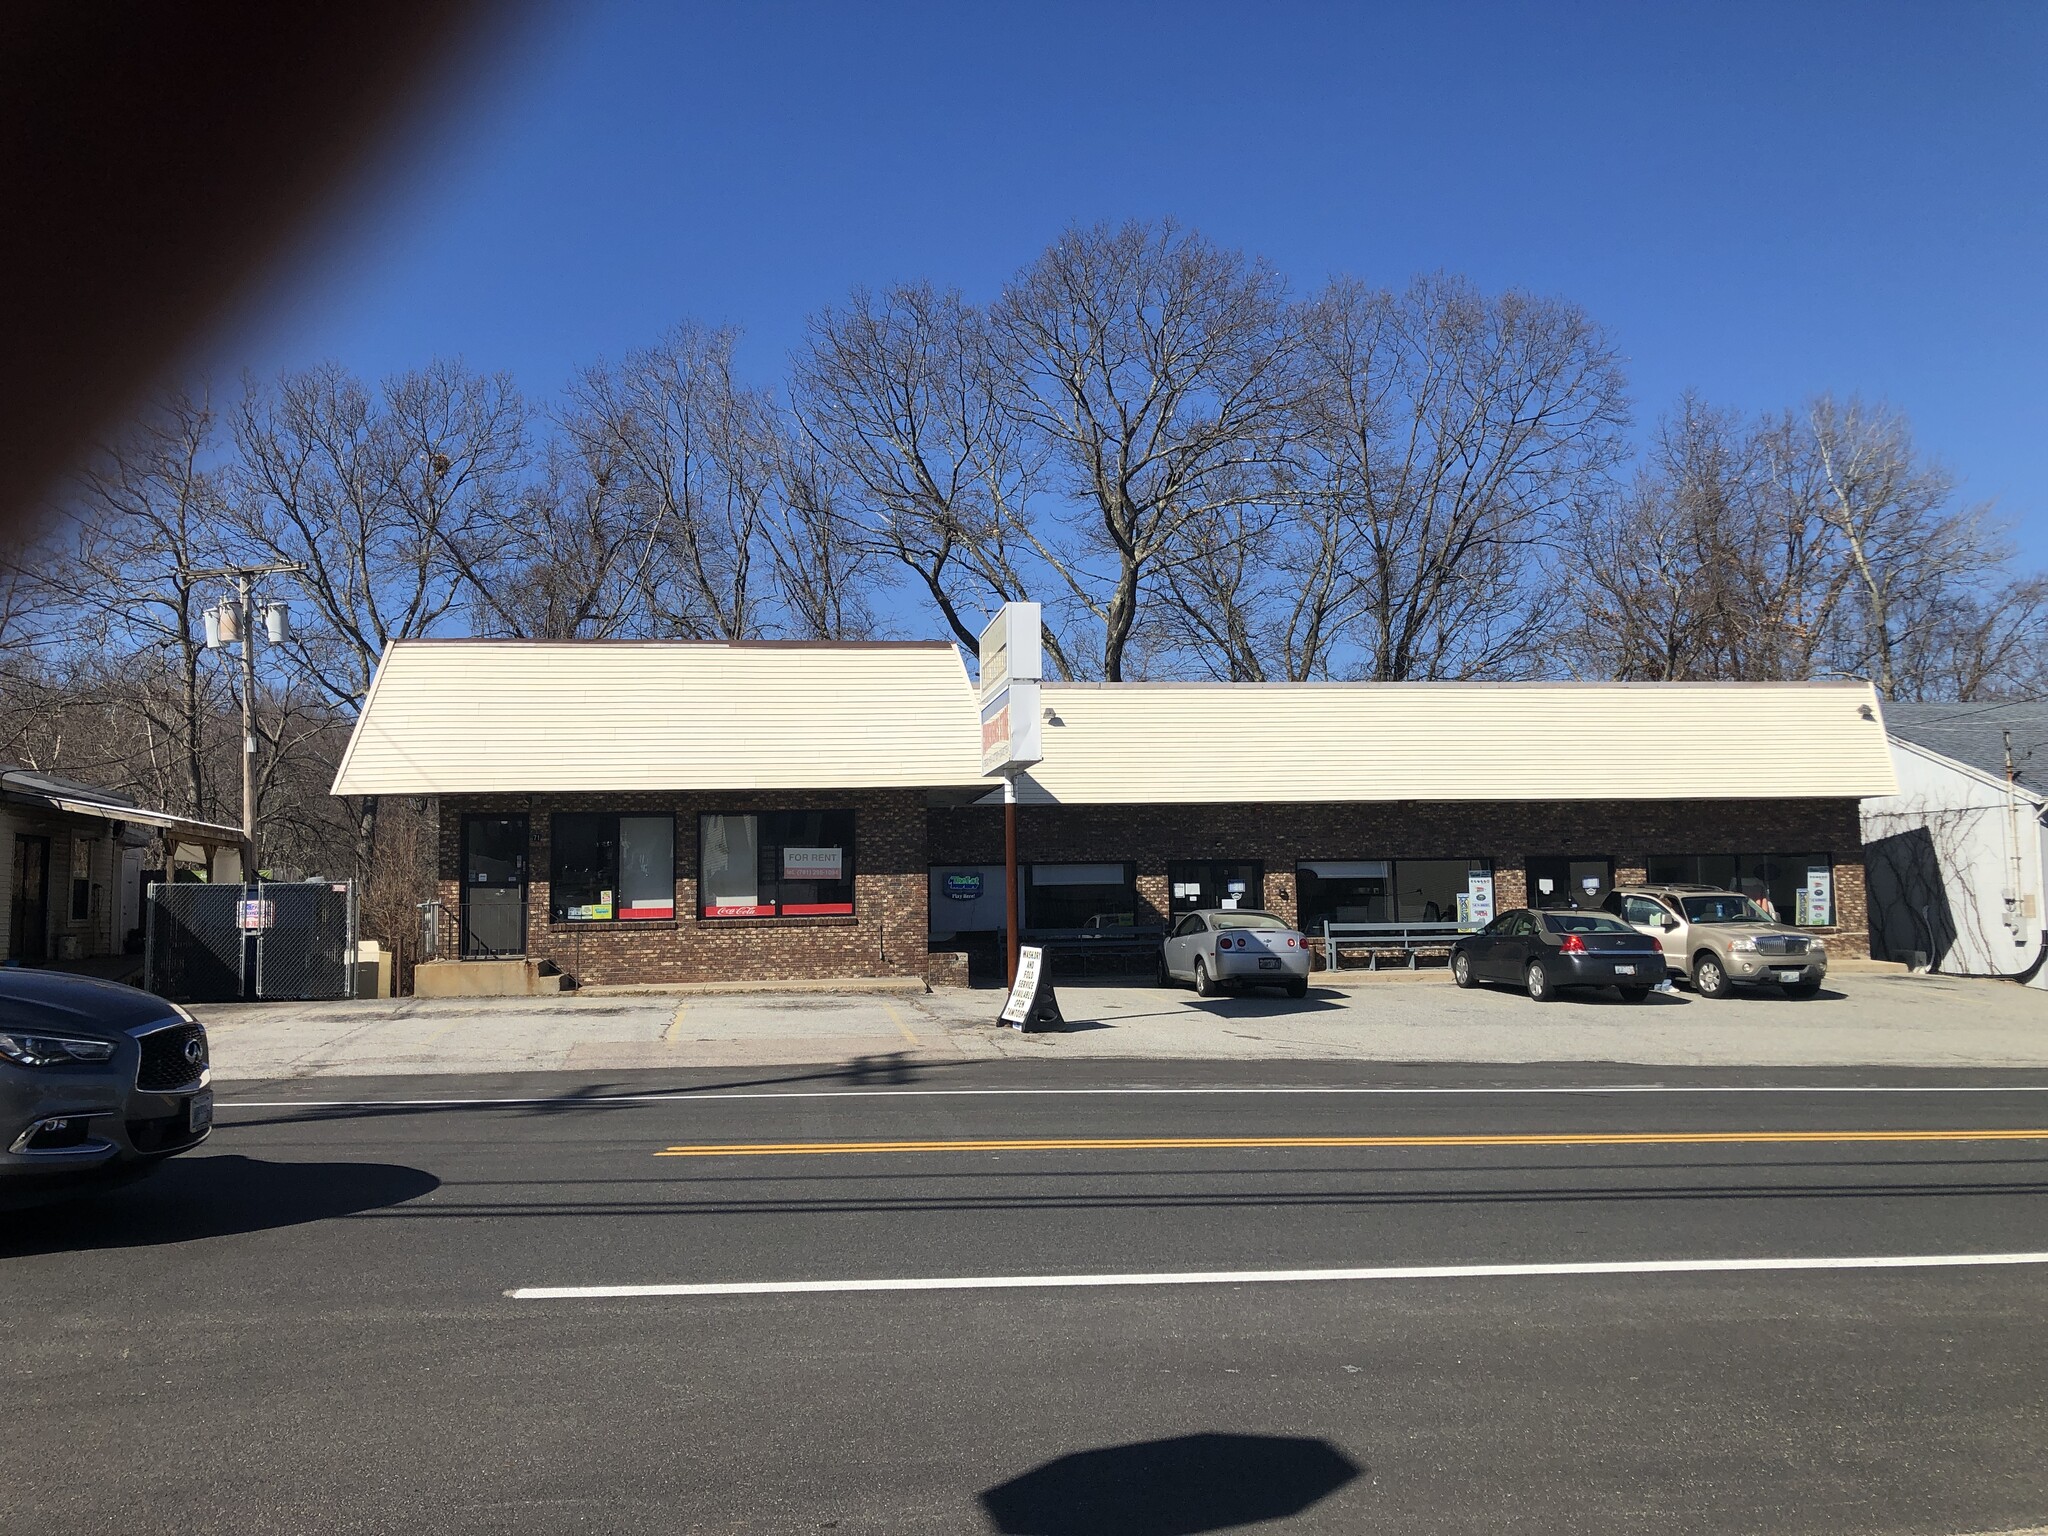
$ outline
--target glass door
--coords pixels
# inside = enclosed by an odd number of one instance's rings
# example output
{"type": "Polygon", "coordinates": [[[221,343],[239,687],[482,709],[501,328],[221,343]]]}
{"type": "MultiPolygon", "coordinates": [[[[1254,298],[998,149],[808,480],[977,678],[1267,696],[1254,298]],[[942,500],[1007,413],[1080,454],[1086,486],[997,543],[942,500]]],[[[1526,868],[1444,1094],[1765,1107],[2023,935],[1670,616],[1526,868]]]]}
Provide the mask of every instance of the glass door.
{"type": "Polygon", "coordinates": [[[465,958],[490,958],[524,955],[526,934],[528,817],[521,815],[465,815],[462,828],[462,885],[460,907],[461,954],[465,958]]]}
{"type": "Polygon", "coordinates": [[[1214,909],[1260,909],[1263,904],[1262,864],[1249,861],[1208,860],[1204,861],[1172,861],[1168,866],[1170,913],[1174,916],[1197,910],[1214,909]]]}
{"type": "Polygon", "coordinates": [[[1560,908],[1599,909],[1614,886],[1612,858],[1595,856],[1540,857],[1526,860],[1527,900],[1529,907],[1543,909],[1560,908]]]}

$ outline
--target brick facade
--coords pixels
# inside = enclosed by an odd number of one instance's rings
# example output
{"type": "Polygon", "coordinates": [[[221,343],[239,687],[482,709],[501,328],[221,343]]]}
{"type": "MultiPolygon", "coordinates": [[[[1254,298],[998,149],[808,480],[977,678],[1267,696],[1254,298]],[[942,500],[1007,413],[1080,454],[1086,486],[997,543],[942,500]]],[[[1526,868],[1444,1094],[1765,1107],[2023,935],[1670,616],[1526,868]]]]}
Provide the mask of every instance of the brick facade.
{"type": "MultiPolygon", "coordinates": [[[[1822,800],[1611,802],[1427,802],[1189,805],[1020,806],[1019,861],[1135,862],[1140,923],[1162,923],[1169,904],[1167,863],[1176,860],[1223,859],[1260,861],[1265,871],[1264,906],[1292,921],[1296,914],[1295,867],[1305,860],[1484,857],[1494,866],[1496,908],[1522,906],[1527,900],[1525,861],[1531,857],[1611,857],[1618,885],[1642,880],[1649,855],[1774,852],[1829,853],[1833,859],[1837,926],[1820,930],[1841,954],[1868,953],[1866,890],[1857,802],[1847,798],[1822,800]]],[[[999,862],[1004,857],[1001,807],[931,810],[929,847],[932,864],[999,862]]]]}
{"type": "Polygon", "coordinates": [[[443,909],[441,953],[460,956],[457,920],[461,890],[461,827],[464,814],[518,812],[529,816],[527,956],[550,961],[581,985],[924,975],[928,911],[924,795],[917,790],[731,793],[617,793],[443,798],[439,803],[439,894],[443,909]],[[700,919],[697,915],[698,815],[707,812],[844,809],[854,811],[854,914],[847,916],[700,919]],[[557,922],[550,920],[550,816],[570,811],[675,815],[676,920],[671,921],[557,922]]]}
{"type": "MultiPolygon", "coordinates": [[[[548,960],[583,984],[925,975],[927,966],[928,872],[931,865],[1000,863],[1004,854],[1000,807],[926,809],[921,790],[861,792],[651,793],[446,797],[439,804],[439,892],[443,905],[442,954],[459,955],[460,828],[465,813],[524,812],[529,818],[528,956],[548,960]],[[851,807],[855,813],[855,913],[851,917],[697,918],[698,814],[851,807]],[[675,815],[676,920],[556,923],[549,918],[550,816],[559,810],[675,815]]],[[[1167,863],[1185,859],[1251,860],[1263,864],[1266,907],[1292,920],[1296,914],[1295,865],[1317,859],[1485,858],[1493,864],[1498,909],[1524,904],[1528,857],[1611,857],[1618,884],[1641,880],[1648,855],[1826,851],[1833,859],[1837,926],[1825,930],[1838,953],[1861,955],[1868,949],[1865,879],[1856,801],[1840,800],[1535,803],[1438,802],[1314,804],[1021,806],[1018,849],[1022,862],[1135,862],[1141,923],[1162,923],[1169,904],[1167,863]]]]}

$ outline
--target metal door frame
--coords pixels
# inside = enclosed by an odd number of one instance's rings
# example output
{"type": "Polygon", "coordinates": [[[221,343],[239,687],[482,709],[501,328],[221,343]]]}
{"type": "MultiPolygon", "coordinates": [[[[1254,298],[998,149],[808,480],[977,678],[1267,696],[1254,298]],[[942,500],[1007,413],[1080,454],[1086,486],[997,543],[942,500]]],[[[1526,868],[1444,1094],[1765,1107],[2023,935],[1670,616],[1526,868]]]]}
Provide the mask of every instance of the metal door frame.
{"type": "MultiPolygon", "coordinates": [[[[1267,876],[1264,862],[1259,858],[1209,858],[1170,859],[1167,863],[1168,924],[1170,928],[1177,919],[1198,908],[1176,908],[1172,890],[1175,868],[1185,871],[1191,867],[1200,867],[1205,873],[1227,865],[1246,867],[1253,871],[1250,883],[1256,888],[1248,891],[1247,910],[1264,910],[1265,883],[1267,876]]],[[[1228,894],[1226,889],[1218,894],[1218,904],[1228,894]]]]}
{"type": "MultiPolygon", "coordinates": [[[[531,910],[532,871],[528,863],[532,842],[532,817],[529,811],[463,812],[459,829],[457,871],[460,890],[456,914],[457,926],[456,941],[457,959],[523,958],[527,950],[531,910]],[[519,946],[516,952],[473,952],[470,945],[469,909],[471,887],[468,858],[470,829],[473,823],[482,821],[499,822],[517,820],[525,826],[524,846],[527,852],[522,855],[522,876],[519,882],[519,946]]],[[[489,889],[511,889],[507,887],[485,887],[489,889]]]]}

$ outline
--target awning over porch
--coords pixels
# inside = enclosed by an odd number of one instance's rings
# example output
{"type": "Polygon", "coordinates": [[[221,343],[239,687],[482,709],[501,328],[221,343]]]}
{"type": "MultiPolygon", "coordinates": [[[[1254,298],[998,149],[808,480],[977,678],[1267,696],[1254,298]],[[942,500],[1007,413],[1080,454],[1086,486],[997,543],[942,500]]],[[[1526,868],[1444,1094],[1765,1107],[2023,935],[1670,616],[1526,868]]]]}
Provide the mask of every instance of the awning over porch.
{"type": "Polygon", "coordinates": [[[0,769],[0,799],[108,821],[148,827],[168,833],[172,840],[211,848],[240,846],[241,829],[147,808],[120,794],[55,776],[24,769],[0,769]]]}

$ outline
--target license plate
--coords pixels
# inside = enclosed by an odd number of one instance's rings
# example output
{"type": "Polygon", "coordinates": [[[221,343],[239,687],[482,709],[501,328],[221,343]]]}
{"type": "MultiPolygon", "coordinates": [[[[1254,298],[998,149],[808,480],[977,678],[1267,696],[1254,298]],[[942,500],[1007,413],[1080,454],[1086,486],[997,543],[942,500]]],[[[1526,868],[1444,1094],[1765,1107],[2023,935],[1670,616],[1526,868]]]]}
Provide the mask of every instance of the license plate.
{"type": "Polygon", "coordinates": [[[1615,964],[1614,969],[1615,974],[1633,976],[1636,972],[1635,964],[1615,964]]]}
{"type": "Polygon", "coordinates": [[[1263,970],[1277,970],[1281,968],[1281,961],[1275,957],[1259,957],[1259,968],[1263,970]]]}
{"type": "Polygon", "coordinates": [[[212,1090],[204,1090],[192,1096],[187,1102],[188,1131],[193,1135],[209,1129],[213,1120],[214,1100],[212,1090]]]}
{"type": "Polygon", "coordinates": [[[1796,983],[1802,980],[1803,972],[1799,970],[1781,970],[1775,973],[1777,980],[1781,983],[1796,983]]]}

